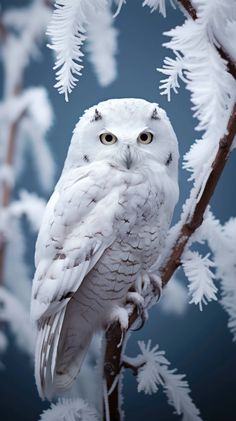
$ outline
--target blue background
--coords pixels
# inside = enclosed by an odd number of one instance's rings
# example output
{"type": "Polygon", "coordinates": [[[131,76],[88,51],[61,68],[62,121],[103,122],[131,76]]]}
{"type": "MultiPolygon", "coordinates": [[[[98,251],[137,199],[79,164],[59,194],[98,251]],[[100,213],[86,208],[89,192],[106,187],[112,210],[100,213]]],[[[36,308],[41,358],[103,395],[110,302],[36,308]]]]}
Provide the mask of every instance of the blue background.
{"type": "MultiPolygon", "coordinates": [[[[182,85],[179,96],[172,95],[172,101],[168,103],[166,97],[160,96],[158,86],[162,76],[155,69],[162,66],[164,57],[170,53],[160,45],[168,39],[163,36],[163,32],[183,22],[184,18],[182,13],[169,7],[167,11],[167,20],[157,13],[150,14],[150,9],[141,7],[141,1],[128,0],[114,24],[119,29],[118,79],[107,88],[101,88],[98,84],[90,64],[85,57],[83,75],[80,79],[79,84],[70,97],[69,103],[65,103],[64,99],[54,88],[53,58],[49,49],[43,47],[41,60],[33,63],[27,68],[25,75],[25,87],[43,85],[47,87],[55,115],[54,124],[47,136],[57,165],[57,178],[61,171],[74,126],[84,109],[104,99],[119,97],[138,97],[157,102],[166,109],[179,139],[181,157],[188,149],[196,135],[190,108],[189,94],[182,85]]],[[[212,303],[201,312],[191,305],[182,317],[164,315],[158,308],[152,310],[148,321],[142,331],[132,334],[128,347],[128,353],[135,356],[137,352],[137,339],[152,339],[153,344],[159,343],[161,349],[166,350],[167,357],[180,373],[186,373],[191,388],[194,401],[201,411],[202,418],[206,421],[234,421],[236,417],[234,404],[236,380],[235,346],[232,342],[232,337],[226,327],[227,316],[218,303],[212,303]]],[[[42,409],[48,407],[47,403],[42,403],[38,397],[32,374],[32,368],[27,356],[16,349],[12,343],[3,359],[6,369],[0,372],[0,389],[1,395],[0,418],[5,421],[33,421],[38,419],[42,409]]],[[[168,421],[180,419],[168,404],[161,390],[156,395],[148,396],[136,393],[136,379],[127,372],[124,384],[124,406],[127,420],[132,421],[153,420],[168,421]]],[[[236,202],[231,181],[234,177],[236,160],[234,155],[228,163],[211,203],[214,213],[224,223],[231,215],[235,216],[235,206],[236,202]]],[[[188,172],[180,170],[180,200],[175,213],[175,220],[177,220],[184,200],[189,192],[188,172]]],[[[33,181],[35,177],[34,169],[29,161],[28,168],[18,184],[42,194],[33,181]]],[[[5,0],[1,2],[3,10],[10,5],[23,6],[27,1],[5,0]]],[[[32,267],[33,250],[29,241],[27,260],[32,267]]]]}

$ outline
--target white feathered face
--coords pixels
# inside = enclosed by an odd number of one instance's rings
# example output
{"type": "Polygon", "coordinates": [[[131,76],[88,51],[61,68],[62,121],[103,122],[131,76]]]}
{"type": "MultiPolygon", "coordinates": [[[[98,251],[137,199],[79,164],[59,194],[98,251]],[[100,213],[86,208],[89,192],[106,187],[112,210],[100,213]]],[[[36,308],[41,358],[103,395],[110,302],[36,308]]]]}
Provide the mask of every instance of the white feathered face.
{"type": "Polygon", "coordinates": [[[122,167],[128,171],[136,170],[142,166],[149,165],[151,161],[157,164],[166,166],[171,173],[176,176],[178,164],[178,149],[177,140],[174,131],[164,110],[160,109],[157,104],[151,103],[141,99],[114,99],[102,102],[86,111],[80,120],[75,129],[66,163],[66,167],[73,167],[87,164],[97,161],[104,160],[122,167]]]}

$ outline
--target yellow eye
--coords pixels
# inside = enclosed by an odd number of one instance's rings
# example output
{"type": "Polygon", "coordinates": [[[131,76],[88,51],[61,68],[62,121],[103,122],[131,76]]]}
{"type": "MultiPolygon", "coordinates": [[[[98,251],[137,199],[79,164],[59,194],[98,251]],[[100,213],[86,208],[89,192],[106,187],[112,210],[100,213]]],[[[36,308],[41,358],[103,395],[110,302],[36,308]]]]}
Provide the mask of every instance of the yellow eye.
{"type": "Polygon", "coordinates": [[[111,145],[117,142],[117,137],[111,133],[105,133],[107,132],[100,134],[100,139],[101,143],[103,143],[105,145],[111,145]]]}
{"type": "Polygon", "coordinates": [[[141,133],[140,133],[137,140],[142,144],[150,144],[152,142],[153,138],[153,134],[151,132],[145,131],[141,133]]]}

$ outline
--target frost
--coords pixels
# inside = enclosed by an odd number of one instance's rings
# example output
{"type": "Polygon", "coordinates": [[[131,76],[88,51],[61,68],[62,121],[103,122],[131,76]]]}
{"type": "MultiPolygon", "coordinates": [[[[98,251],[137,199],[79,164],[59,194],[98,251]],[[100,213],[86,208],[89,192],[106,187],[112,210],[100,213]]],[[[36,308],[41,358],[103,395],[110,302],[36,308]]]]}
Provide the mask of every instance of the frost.
{"type": "Polygon", "coordinates": [[[33,357],[34,353],[35,341],[35,334],[29,320],[29,315],[22,304],[18,300],[17,298],[4,288],[0,286],[0,321],[8,323],[11,330],[17,343],[18,347],[32,357],[33,357]]]}
{"type": "MultiPolygon", "coordinates": [[[[55,164],[50,150],[46,142],[46,135],[52,123],[53,114],[46,90],[40,87],[27,89],[17,96],[10,97],[0,104],[0,120],[3,126],[8,126],[20,119],[19,136],[19,141],[16,142],[16,156],[17,158],[15,164],[17,170],[16,172],[18,176],[24,166],[22,154],[25,152],[26,146],[30,147],[30,150],[35,160],[35,166],[38,171],[39,181],[44,191],[49,191],[52,187],[55,175],[55,164]]],[[[12,173],[12,178],[15,176],[12,173]]]]}
{"type": "Polygon", "coordinates": [[[175,276],[167,285],[163,290],[163,296],[158,305],[163,312],[167,314],[171,314],[179,316],[184,314],[187,309],[188,303],[188,291],[175,276]]]}
{"type": "Polygon", "coordinates": [[[26,245],[24,236],[20,222],[18,219],[12,219],[11,224],[7,224],[8,230],[6,233],[8,242],[8,246],[6,250],[6,258],[4,272],[4,280],[6,286],[10,291],[22,304],[26,309],[29,309],[30,298],[31,294],[31,275],[28,266],[25,261],[26,251],[26,245]]]}
{"type": "Polygon", "coordinates": [[[58,400],[57,404],[51,404],[51,408],[47,410],[42,413],[39,421],[98,421],[98,417],[96,411],[88,406],[89,405],[79,398],[75,399],[67,399],[63,398],[58,400]]]}
{"type": "Polygon", "coordinates": [[[105,24],[105,33],[112,38],[106,41],[106,45],[101,45],[104,41],[104,37],[99,36],[96,41],[96,45],[100,45],[99,49],[102,50],[104,57],[104,47],[107,47],[106,54],[106,62],[111,61],[113,64],[113,54],[115,46],[114,39],[114,33],[111,28],[111,21],[109,13],[108,5],[106,0],[99,0],[95,2],[91,0],[56,0],[55,4],[56,8],[53,14],[51,22],[48,29],[48,34],[51,36],[52,43],[48,46],[56,52],[56,63],[54,67],[57,71],[56,76],[57,83],[54,85],[58,89],[59,93],[64,94],[67,102],[68,96],[72,91],[76,84],[81,73],[83,67],[81,63],[83,55],[81,48],[85,40],[85,33],[90,26],[90,49],[92,62],[95,63],[96,69],[99,76],[99,80],[106,84],[110,82],[114,76],[114,71],[109,74],[107,69],[105,76],[101,76],[101,67],[104,69],[102,61],[102,57],[98,58],[91,43],[96,35],[100,25],[105,24]],[[97,27],[93,28],[89,25],[91,16],[94,23],[94,16],[103,20],[97,23],[97,27]],[[107,57],[110,51],[111,56],[107,57]]]}
{"type": "Polygon", "coordinates": [[[186,251],[182,258],[182,266],[185,274],[189,281],[189,290],[192,297],[190,303],[198,304],[201,311],[202,311],[202,304],[206,304],[212,300],[217,300],[216,293],[217,289],[213,281],[215,278],[215,276],[211,269],[216,266],[209,258],[209,254],[203,257],[197,252],[186,251]]]}
{"type": "Polygon", "coordinates": [[[149,340],[146,346],[143,341],[138,342],[141,352],[142,353],[135,358],[129,358],[125,357],[125,361],[132,364],[138,368],[137,383],[138,381],[138,392],[142,391],[147,394],[157,393],[159,386],[163,388],[168,398],[169,404],[175,408],[175,413],[179,415],[183,415],[182,421],[201,421],[199,410],[194,404],[190,396],[190,389],[188,383],[185,379],[185,375],[178,374],[175,369],[170,370],[169,368],[170,362],[166,359],[164,351],[159,351],[159,346],[157,345],[151,348],[151,341],[149,340]]]}
{"type": "Polygon", "coordinates": [[[109,3],[97,11],[95,9],[89,18],[87,28],[87,49],[89,53],[89,58],[95,70],[99,82],[101,86],[107,86],[116,79],[117,72],[115,56],[117,52],[117,30],[113,26],[113,18],[109,3]]]}
{"type": "Polygon", "coordinates": [[[186,81],[183,72],[184,61],[180,54],[176,51],[176,58],[174,59],[167,57],[164,59],[164,63],[163,68],[157,68],[158,71],[168,76],[166,79],[163,79],[159,82],[161,83],[160,88],[162,90],[161,95],[167,95],[168,101],[170,101],[171,91],[172,88],[175,93],[179,92],[178,91],[179,86],[180,87],[178,80],[179,77],[182,81],[186,81]]]}
{"type": "MultiPolygon", "coordinates": [[[[162,17],[166,17],[166,0],[146,0],[143,2],[143,6],[148,6],[151,8],[151,12],[157,10],[164,16],[162,17]]],[[[174,1],[170,0],[171,5],[175,8],[175,6],[174,1]]]]}
{"type": "Polygon", "coordinates": [[[220,281],[222,296],[219,302],[227,313],[229,317],[228,326],[233,336],[233,340],[236,341],[236,285],[235,281],[236,275],[236,249],[235,245],[236,231],[236,218],[232,218],[222,226],[210,211],[208,213],[201,228],[201,232],[202,238],[208,242],[208,244],[214,255],[214,259],[216,263],[216,276],[220,281]]]}
{"type": "Polygon", "coordinates": [[[1,52],[4,65],[6,78],[5,83],[5,97],[11,97],[15,92],[15,87],[21,85],[21,76],[25,67],[28,66],[29,58],[38,53],[37,44],[44,33],[51,14],[49,9],[44,1],[37,0],[22,11],[20,10],[14,9],[3,14],[3,20],[5,24],[18,30],[18,34],[14,34],[12,30],[2,48],[2,52],[1,52]],[[17,67],[15,61],[17,56],[17,67]]]}
{"type": "Polygon", "coordinates": [[[226,132],[226,128],[230,113],[236,98],[236,84],[234,79],[227,70],[226,63],[221,57],[216,49],[219,45],[218,41],[225,29],[231,27],[230,22],[234,21],[235,28],[235,4],[232,0],[228,2],[199,0],[193,3],[197,10],[198,17],[195,21],[190,18],[185,21],[183,25],[164,33],[172,39],[163,45],[172,50],[177,59],[165,58],[163,69],[157,69],[168,76],[161,83],[161,93],[167,95],[169,100],[171,88],[176,92],[179,86],[178,77],[186,83],[186,87],[191,93],[191,99],[193,106],[194,117],[198,118],[197,131],[204,131],[202,139],[198,139],[185,156],[184,167],[193,173],[193,180],[199,178],[203,167],[207,170],[211,165],[212,158],[215,154],[219,141],[226,132]]]}
{"type": "Polygon", "coordinates": [[[37,232],[40,227],[44,211],[46,204],[45,200],[39,197],[35,193],[30,193],[22,189],[19,193],[19,200],[13,201],[9,207],[9,211],[12,216],[19,218],[24,215],[26,216],[33,230],[37,232]]]}
{"type": "Polygon", "coordinates": [[[0,168],[0,183],[6,183],[9,187],[13,187],[14,185],[14,174],[13,169],[11,165],[4,163],[0,168]]]}

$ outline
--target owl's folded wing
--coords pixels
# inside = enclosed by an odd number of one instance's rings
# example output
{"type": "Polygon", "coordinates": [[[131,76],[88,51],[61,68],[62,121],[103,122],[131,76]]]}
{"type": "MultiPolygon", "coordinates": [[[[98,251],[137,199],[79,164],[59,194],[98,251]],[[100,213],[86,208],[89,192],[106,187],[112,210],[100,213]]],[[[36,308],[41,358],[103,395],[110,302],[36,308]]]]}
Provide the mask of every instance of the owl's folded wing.
{"type": "Polygon", "coordinates": [[[85,276],[94,266],[109,245],[114,241],[115,235],[113,225],[119,193],[117,187],[111,190],[106,186],[103,175],[98,172],[89,171],[85,173],[78,170],[59,183],[59,188],[55,190],[48,204],[37,242],[36,251],[36,270],[33,282],[31,309],[31,315],[33,320],[39,323],[63,309],[81,284],[85,276]]]}

